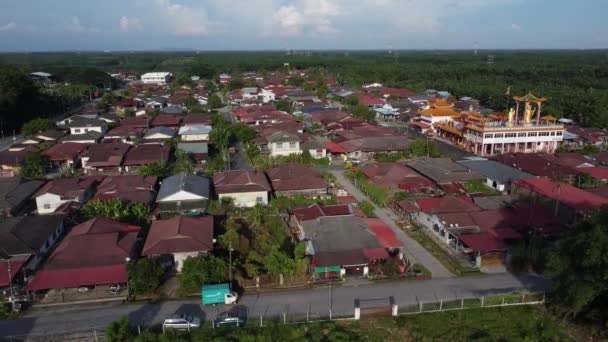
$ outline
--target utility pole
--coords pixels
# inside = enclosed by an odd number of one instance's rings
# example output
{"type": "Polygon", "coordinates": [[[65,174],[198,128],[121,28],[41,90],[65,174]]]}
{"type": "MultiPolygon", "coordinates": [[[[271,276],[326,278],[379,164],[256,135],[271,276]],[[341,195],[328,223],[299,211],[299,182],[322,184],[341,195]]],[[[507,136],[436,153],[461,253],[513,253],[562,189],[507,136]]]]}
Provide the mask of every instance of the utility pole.
{"type": "Polygon", "coordinates": [[[229,241],[229,273],[230,285],[230,289],[232,289],[233,276],[232,273],[232,252],[233,250],[231,241],[229,241]]]}
{"type": "Polygon", "coordinates": [[[7,259],[6,261],[8,266],[7,269],[9,284],[9,290],[11,298],[10,300],[11,302],[11,307],[13,313],[15,310],[15,299],[13,290],[12,281],[11,264],[10,259],[7,259]]]}

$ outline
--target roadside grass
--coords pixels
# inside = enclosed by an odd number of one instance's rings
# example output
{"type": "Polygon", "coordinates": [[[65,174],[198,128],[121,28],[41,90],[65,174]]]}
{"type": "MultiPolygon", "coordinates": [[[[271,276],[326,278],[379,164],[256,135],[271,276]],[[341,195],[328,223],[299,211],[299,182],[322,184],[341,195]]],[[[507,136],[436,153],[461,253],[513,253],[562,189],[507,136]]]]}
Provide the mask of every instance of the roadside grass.
{"type": "Polygon", "coordinates": [[[459,276],[466,275],[478,275],[481,273],[478,269],[471,267],[466,267],[462,265],[440,246],[423,232],[421,228],[413,225],[414,229],[410,230],[404,230],[407,234],[415,240],[434,256],[438,259],[438,261],[452,273],[459,276]]]}
{"type": "MultiPolygon", "coordinates": [[[[239,329],[212,329],[208,326],[188,333],[168,332],[163,338],[197,341],[348,341],[550,341],[573,341],[554,319],[541,308],[533,306],[492,308],[401,316],[396,318],[391,317],[362,319],[358,321],[345,320],[341,321],[281,325],[279,320],[263,327],[255,326],[255,319],[239,329]]],[[[158,335],[157,330],[151,332],[158,335]]]]}

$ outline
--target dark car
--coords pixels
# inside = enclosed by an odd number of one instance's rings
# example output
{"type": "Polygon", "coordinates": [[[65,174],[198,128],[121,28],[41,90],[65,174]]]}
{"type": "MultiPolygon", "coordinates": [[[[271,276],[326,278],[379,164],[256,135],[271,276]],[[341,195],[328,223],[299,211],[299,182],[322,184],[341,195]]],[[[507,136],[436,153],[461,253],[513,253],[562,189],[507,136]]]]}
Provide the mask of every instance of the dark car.
{"type": "Polygon", "coordinates": [[[245,325],[247,320],[247,308],[244,306],[235,306],[228,311],[220,313],[214,321],[214,327],[220,327],[235,326],[237,327],[245,325]]]}

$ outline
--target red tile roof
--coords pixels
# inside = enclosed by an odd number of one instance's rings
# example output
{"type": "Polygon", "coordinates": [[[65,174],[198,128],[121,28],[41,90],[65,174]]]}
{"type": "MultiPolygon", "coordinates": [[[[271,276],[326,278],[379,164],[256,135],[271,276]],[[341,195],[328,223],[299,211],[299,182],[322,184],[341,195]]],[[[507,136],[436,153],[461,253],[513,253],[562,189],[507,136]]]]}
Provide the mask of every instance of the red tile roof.
{"type": "Polygon", "coordinates": [[[88,148],[89,144],[85,144],[77,143],[66,142],[61,144],[56,144],[51,147],[42,153],[50,159],[48,160],[57,161],[73,160],[77,157],[84,151],[88,148]]]}
{"type": "Polygon", "coordinates": [[[189,114],[184,117],[184,118],[182,122],[182,125],[200,125],[198,124],[211,125],[212,121],[210,117],[206,114],[189,114]]]}
{"type": "Polygon", "coordinates": [[[13,258],[2,260],[0,263],[0,286],[4,287],[9,285],[26,262],[30,256],[28,256],[24,258],[13,258]],[[10,270],[11,278],[9,281],[9,262],[10,264],[10,270]]]}
{"type": "Polygon", "coordinates": [[[520,179],[513,181],[514,185],[524,188],[537,193],[545,197],[556,200],[557,199],[564,205],[579,211],[589,211],[600,207],[600,206],[608,204],[608,199],[598,196],[594,194],[566,184],[561,184],[559,187],[559,194],[557,184],[556,184],[548,178],[531,178],[529,179],[520,179]]]}
{"type": "Polygon", "coordinates": [[[36,274],[28,287],[29,290],[35,290],[52,289],[104,284],[123,283],[127,281],[126,264],[126,258],[130,257],[138,235],[140,227],[117,222],[103,218],[95,218],[75,226],[71,230],[51,255],[43,269],[36,274]]]}
{"type": "Polygon", "coordinates": [[[374,105],[383,105],[385,102],[383,100],[370,95],[363,95],[359,96],[359,103],[362,104],[369,106],[374,105]]]}
{"type": "Polygon", "coordinates": [[[185,216],[177,216],[170,219],[153,221],[143,249],[142,254],[147,256],[188,252],[207,252],[213,250],[214,221],[212,216],[208,216],[201,218],[197,218],[185,216]]]}
{"type": "Polygon", "coordinates": [[[480,211],[481,209],[477,206],[474,203],[469,197],[463,196],[458,197],[446,196],[447,197],[427,198],[417,199],[416,202],[422,212],[431,213],[465,212],[480,211]]]}
{"type": "Polygon", "coordinates": [[[299,207],[293,208],[289,210],[290,214],[295,216],[299,221],[304,221],[315,220],[320,217],[329,216],[334,216],[351,215],[352,213],[350,205],[346,204],[330,205],[326,205],[314,204],[307,206],[303,207],[299,207]]]}
{"type": "Polygon", "coordinates": [[[370,229],[376,236],[381,245],[386,248],[398,248],[402,247],[402,243],[398,239],[394,231],[385,223],[381,220],[376,218],[365,218],[363,219],[370,229]]]}
{"type": "Polygon", "coordinates": [[[181,117],[175,115],[165,114],[159,114],[154,118],[152,119],[151,124],[152,127],[162,126],[167,127],[178,127],[181,121],[181,117]]]}
{"type": "Polygon", "coordinates": [[[272,190],[267,178],[264,173],[252,170],[234,170],[232,171],[228,171],[217,173],[213,177],[215,189],[217,194],[252,192],[264,191],[268,192],[272,190]]]}
{"type": "Polygon", "coordinates": [[[124,156],[131,146],[132,145],[121,143],[105,143],[103,144],[94,144],[90,146],[88,150],[81,155],[81,158],[89,157],[86,166],[97,167],[120,166],[124,157],[124,156]]]}
{"type": "Polygon", "coordinates": [[[346,150],[341,146],[333,142],[329,141],[324,141],[323,144],[331,153],[336,154],[345,154],[346,152],[346,150]]]}
{"type": "Polygon", "coordinates": [[[321,175],[319,171],[313,168],[298,164],[287,164],[273,168],[267,171],[267,175],[270,180],[272,187],[275,191],[306,190],[313,189],[324,189],[328,187],[328,185],[321,175]]]}
{"type": "Polygon", "coordinates": [[[507,247],[502,241],[489,232],[482,232],[482,233],[459,235],[458,238],[460,240],[474,252],[478,252],[499,251],[505,250],[507,247]]]}
{"type": "Polygon", "coordinates": [[[420,179],[422,175],[402,164],[394,162],[387,162],[385,163],[378,163],[365,165],[360,169],[363,174],[368,177],[370,183],[381,186],[390,187],[399,187],[401,183],[407,183],[409,178],[415,178],[420,179]]]}
{"type": "Polygon", "coordinates": [[[37,191],[32,197],[37,197],[48,193],[57,195],[63,198],[76,198],[80,196],[91,187],[98,182],[98,178],[94,177],[84,177],[80,178],[73,178],[55,179],[48,182],[37,191]]]}
{"type": "Polygon", "coordinates": [[[124,119],[120,121],[120,126],[129,126],[143,128],[148,128],[149,124],[149,122],[152,118],[150,116],[146,115],[139,115],[141,116],[129,117],[124,119]]]}
{"type": "Polygon", "coordinates": [[[155,194],[158,177],[154,176],[125,175],[125,176],[106,177],[98,187],[95,197],[97,199],[110,199],[117,198],[133,202],[151,203],[155,194]]]}
{"type": "Polygon", "coordinates": [[[536,176],[545,177],[549,177],[562,176],[566,177],[575,175],[577,172],[573,168],[560,165],[549,160],[553,157],[545,154],[537,153],[507,153],[495,157],[494,159],[499,162],[536,176]]]}
{"type": "Polygon", "coordinates": [[[580,168],[576,170],[579,172],[584,173],[589,175],[593,178],[597,180],[604,180],[602,181],[608,180],[608,168],[602,167],[583,167],[585,168],[580,168]]]}
{"type": "Polygon", "coordinates": [[[157,163],[167,163],[169,158],[170,151],[170,147],[159,145],[161,144],[145,144],[136,146],[128,151],[126,155],[124,160],[123,165],[128,166],[134,166],[150,164],[157,163]]]}

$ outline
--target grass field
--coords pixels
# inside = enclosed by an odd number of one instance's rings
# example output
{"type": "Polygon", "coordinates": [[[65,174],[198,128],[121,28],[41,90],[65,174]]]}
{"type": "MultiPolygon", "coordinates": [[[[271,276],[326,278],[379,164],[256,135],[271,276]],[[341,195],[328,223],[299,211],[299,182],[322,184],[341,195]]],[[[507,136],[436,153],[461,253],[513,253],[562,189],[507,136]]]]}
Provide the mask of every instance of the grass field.
{"type": "Polygon", "coordinates": [[[188,335],[175,335],[163,336],[169,340],[200,341],[451,341],[572,341],[565,331],[548,315],[541,308],[530,306],[485,309],[478,309],[406,316],[395,318],[381,318],[356,321],[343,321],[311,324],[287,325],[280,325],[261,328],[257,327],[221,330],[208,328],[195,331],[188,335]]]}

